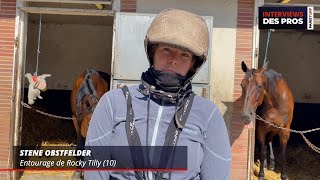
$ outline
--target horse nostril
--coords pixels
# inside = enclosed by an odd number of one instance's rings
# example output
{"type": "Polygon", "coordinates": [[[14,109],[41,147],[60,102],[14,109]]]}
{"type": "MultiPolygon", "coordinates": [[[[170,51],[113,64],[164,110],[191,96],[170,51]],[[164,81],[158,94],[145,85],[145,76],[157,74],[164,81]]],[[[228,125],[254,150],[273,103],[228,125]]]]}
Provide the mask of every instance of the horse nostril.
{"type": "Polygon", "coordinates": [[[248,121],[250,118],[249,116],[242,112],[240,113],[240,117],[244,120],[248,121]]]}
{"type": "Polygon", "coordinates": [[[253,112],[250,112],[250,116],[253,116],[253,112]]]}

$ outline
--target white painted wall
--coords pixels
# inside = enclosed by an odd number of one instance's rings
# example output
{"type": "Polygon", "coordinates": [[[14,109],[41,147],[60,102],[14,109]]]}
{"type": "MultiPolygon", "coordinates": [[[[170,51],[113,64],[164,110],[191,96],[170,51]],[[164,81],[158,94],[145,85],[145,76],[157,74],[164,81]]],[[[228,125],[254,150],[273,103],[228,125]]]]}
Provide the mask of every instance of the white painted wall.
{"type": "MultiPolygon", "coordinates": [[[[111,67],[112,39],[113,30],[112,25],[106,25],[72,24],[66,24],[51,22],[42,24],[41,40],[38,75],[45,73],[52,74],[52,77],[47,78],[48,89],[56,89],[71,90],[75,79],[79,75],[87,68],[92,67],[110,73],[111,67]]],[[[26,67],[25,72],[35,73],[36,68],[36,56],[38,36],[38,23],[33,22],[29,22],[28,31],[27,52],[26,67]]],[[[28,87],[27,82],[26,82],[24,87],[28,87]]],[[[74,22],[80,19],[73,21],[74,22]]]]}
{"type": "MultiPolygon", "coordinates": [[[[282,74],[285,79],[286,78],[294,96],[295,102],[306,103],[320,103],[320,85],[319,81],[320,73],[319,69],[320,65],[319,56],[320,58],[320,36],[319,32],[314,32],[291,30],[277,30],[271,34],[268,53],[269,67],[282,74]]],[[[260,46],[259,68],[263,63],[267,36],[267,31],[261,31],[260,46]]]]}
{"type": "Polygon", "coordinates": [[[157,13],[166,8],[174,8],[186,10],[204,16],[213,16],[213,29],[212,46],[211,69],[211,78],[210,76],[211,92],[210,97],[219,107],[223,113],[223,114],[229,128],[232,112],[234,73],[236,38],[237,8],[237,0],[204,0],[200,1],[194,0],[137,0],[137,13],[157,13]]]}

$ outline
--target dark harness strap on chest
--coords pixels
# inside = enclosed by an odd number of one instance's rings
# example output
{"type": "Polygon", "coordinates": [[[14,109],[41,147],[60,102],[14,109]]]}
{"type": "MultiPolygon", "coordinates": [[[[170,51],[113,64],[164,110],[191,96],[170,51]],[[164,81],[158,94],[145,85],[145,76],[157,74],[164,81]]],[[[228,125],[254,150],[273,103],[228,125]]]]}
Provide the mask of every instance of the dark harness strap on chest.
{"type": "MultiPolygon", "coordinates": [[[[144,163],[142,151],[137,151],[137,148],[130,148],[131,147],[133,146],[137,147],[141,146],[141,143],[139,135],[135,127],[134,112],[133,113],[132,102],[132,98],[129,91],[127,86],[125,86],[122,88],[127,104],[127,108],[126,121],[125,125],[127,137],[131,154],[133,162],[133,166],[136,167],[143,167],[143,164],[140,163],[144,163]]],[[[136,178],[141,180],[144,179],[144,173],[140,171],[135,171],[135,174],[136,178]]]]}
{"type": "MultiPolygon", "coordinates": [[[[173,117],[166,132],[164,146],[170,146],[175,147],[177,143],[180,134],[182,130],[185,125],[190,112],[195,94],[192,92],[188,97],[183,100],[182,105],[177,111],[173,117]],[[179,127],[181,124],[182,128],[179,128],[176,121],[179,121],[179,127]]],[[[122,90],[126,100],[127,104],[126,125],[125,123],[127,137],[129,146],[141,146],[140,138],[135,126],[134,114],[132,106],[132,99],[128,87],[124,86],[122,90]]],[[[137,153],[137,148],[133,149],[130,149],[133,161],[133,164],[137,167],[136,165],[143,165],[144,161],[143,157],[146,157],[142,153],[142,149],[137,153]]],[[[166,149],[167,150],[162,151],[160,161],[159,167],[166,167],[170,157],[173,155],[175,148],[170,148],[170,150],[166,149]]],[[[144,172],[135,171],[136,178],[141,180],[144,179],[144,172]]],[[[156,174],[155,180],[159,180],[163,178],[164,172],[160,172],[156,174]]]]}

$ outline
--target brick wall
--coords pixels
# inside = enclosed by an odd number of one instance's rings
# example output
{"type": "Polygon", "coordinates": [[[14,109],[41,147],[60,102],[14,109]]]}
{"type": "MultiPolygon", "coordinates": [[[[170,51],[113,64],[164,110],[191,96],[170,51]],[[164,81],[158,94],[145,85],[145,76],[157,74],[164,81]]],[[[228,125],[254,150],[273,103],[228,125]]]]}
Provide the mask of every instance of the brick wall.
{"type": "MultiPolygon", "coordinates": [[[[9,164],[9,161],[10,137],[9,138],[11,122],[10,121],[11,110],[12,100],[11,102],[12,94],[13,65],[14,53],[14,36],[15,26],[16,4],[16,0],[0,0],[0,122],[1,120],[0,127],[0,168],[8,168],[9,164]]],[[[0,172],[0,179],[8,179],[8,172],[0,172]]]]}
{"type": "Polygon", "coordinates": [[[243,71],[241,69],[241,61],[245,61],[248,67],[251,67],[252,61],[253,32],[254,16],[254,0],[239,0],[238,3],[237,21],[236,42],[236,50],[234,86],[234,91],[233,98],[234,102],[232,120],[231,127],[232,125],[232,161],[231,180],[245,180],[247,177],[247,170],[248,138],[248,130],[240,118],[240,114],[243,103],[241,96],[242,91],[240,85],[244,75],[243,71]]]}
{"type": "Polygon", "coordinates": [[[137,4],[136,0],[121,0],[121,7],[120,11],[123,12],[136,12],[136,4],[137,4]]]}

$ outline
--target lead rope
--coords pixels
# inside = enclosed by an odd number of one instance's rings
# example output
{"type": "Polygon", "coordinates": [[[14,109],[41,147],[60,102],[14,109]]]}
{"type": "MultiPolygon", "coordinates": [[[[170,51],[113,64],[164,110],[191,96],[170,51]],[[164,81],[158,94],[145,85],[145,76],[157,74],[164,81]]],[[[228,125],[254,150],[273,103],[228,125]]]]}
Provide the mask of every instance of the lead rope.
{"type": "Polygon", "coordinates": [[[267,57],[268,49],[270,38],[271,32],[272,32],[276,31],[273,29],[269,29],[268,31],[268,35],[267,40],[265,54],[264,61],[263,65],[265,65],[267,61],[267,57]]]}
{"type": "Polygon", "coordinates": [[[39,25],[38,38],[38,42],[37,53],[37,57],[36,70],[34,74],[34,76],[38,76],[37,73],[38,71],[39,57],[40,52],[41,54],[40,49],[40,42],[41,36],[42,22],[42,14],[40,14],[39,21],[39,25]]]}

